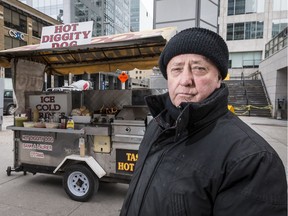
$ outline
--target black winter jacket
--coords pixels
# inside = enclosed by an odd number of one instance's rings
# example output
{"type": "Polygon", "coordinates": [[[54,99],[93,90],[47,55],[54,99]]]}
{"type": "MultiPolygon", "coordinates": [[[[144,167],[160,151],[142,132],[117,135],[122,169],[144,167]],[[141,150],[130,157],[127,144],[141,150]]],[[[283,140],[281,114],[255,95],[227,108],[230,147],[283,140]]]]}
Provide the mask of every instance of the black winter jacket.
{"type": "Polygon", "coordinates": [[[174,125],[167,123],[167,111],[165,104],[168,94],[147,97],[146,101],[154,118],[149,125],[139,149],[139,154],[134,173],[128,192],[121,211],[121,216],[232,216],[287,216],[287,183],[283,164],[277,154],[266,141],[227,109],[228,88],[223,85],[202,103],[189,103],[183,110],[174,125]]]}

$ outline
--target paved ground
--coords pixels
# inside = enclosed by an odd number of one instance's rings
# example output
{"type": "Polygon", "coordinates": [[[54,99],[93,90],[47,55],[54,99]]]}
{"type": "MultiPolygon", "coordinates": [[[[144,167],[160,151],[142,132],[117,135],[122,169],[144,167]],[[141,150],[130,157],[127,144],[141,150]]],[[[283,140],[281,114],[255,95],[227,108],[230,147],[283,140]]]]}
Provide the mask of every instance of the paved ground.
{"type": "Polygon", "coordinates": [[[126,193],[128,188],[128,184],[101,183],[97,194],[88,202],[83,203],[74,201],[69,198],[62,187],[62,178],[57,176],[42,174],[33,175],[29,173],[24,177],[23,172],[12,172],[11,176],[7,176],[6,173],[7,166],[13,166],[13,134],[11,130],[6,130],[6,126],[14,124],[12,116],[4,116],[4,124],[2,130],[0,133],[0,216],[86,216],[90,215],[97,216],[118,216],[126,193]]]}
{"type": "MultiPolygon", "coordinates": [[[[4,122],[3,129],[0,133],[0,215],[3,216],[82,216],[90,215],[97,216],[114,216],[118,215],[124,198],[127,191],[128,185],[122,184],[118,184],[102,183],[98,192],[89,202],[83,203],[76,202],[68,198],[62,187],[62,178],[56,176],[40,174],[33,175],[28,173],[25,177],[22,173],[13,173],[8,178],[6,171],[7,166],[13,166],[13,132],[5,129],[7,125],[12,125],[13,120],[11,116],[4,116],[4,122]]],[[[248,117],[240,117],[244,121],[261,135],[273,146],[280,156],[287,169],[287,121],[266,118],[248,117]]]]}
{"type": "Polygon", "coordinates": [[[259,134],[276,150],[283,162],[287,171],[287,121],[283,120],[278,120],[269,118],[251,117],[240,117],[240,118],[259,134]]]}

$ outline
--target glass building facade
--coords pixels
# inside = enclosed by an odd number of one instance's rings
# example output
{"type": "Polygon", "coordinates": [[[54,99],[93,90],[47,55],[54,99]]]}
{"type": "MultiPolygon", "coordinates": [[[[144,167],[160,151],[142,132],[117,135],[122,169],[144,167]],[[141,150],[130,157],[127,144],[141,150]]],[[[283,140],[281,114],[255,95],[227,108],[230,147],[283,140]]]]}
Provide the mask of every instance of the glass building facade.
{"type": "Polygon", "coordinates": [[[129,8],[130,0],[63,0],[47,0],[43,1],[33,0],[22,0],[22,2],[64,23],[69,23],[90,21],[94,21],[93,30],[93,36],[108,35],[129,32],[130,24],[130,12],[129,8]]]}
{"type": "Polygon", "coordinates": [[[131,0],[130,15],[130,29],[132,32],[139,31],[140,27],[140,0],[131,0]]]}

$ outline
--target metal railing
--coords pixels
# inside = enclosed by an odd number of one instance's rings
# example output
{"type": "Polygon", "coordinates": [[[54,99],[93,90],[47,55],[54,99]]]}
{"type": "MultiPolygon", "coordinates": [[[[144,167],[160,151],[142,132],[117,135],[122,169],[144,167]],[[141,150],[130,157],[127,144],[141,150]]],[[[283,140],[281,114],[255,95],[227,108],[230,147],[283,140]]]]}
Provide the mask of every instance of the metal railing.
{"type": "MultiPolygon", "coordinates": [[[[243,72],[242,71],[241,76],[242,85],[244,88],[244,93],[246,101],[246,104],[249,105],[249,100],[246,87],[245,82],[245,77],[243,72]]],[[[249,117],[250,115],[250,110],[249,112],[249,117]]]]}
{"type": "Polygon", "coordinates": [[[278,34],[269,41],[265,46],[265,58],[267,58],[277,52],[283,49],[287,46],[287,39],[288,31],[288,27],[286,27],[278,34]]]}
{"type": "Polygon", "coordinates": [[[249,75],[253,80],[253,78],[258,80],[258,76],[260,76],[260,79],[264,90],[265,96],[267,100],[269,106],[273,105],[272,104],[269,96],[267,90],[263,77],[262,73],[261,72],[257,70],[258,71],[256,71],[253,73],[249,75]]]}
{"type": "Polygon", "coordinates": [[[271,101],[270,99],[264,82],[263,77],[260,71],[258,71],[258,70],[253,73],[247,76],[244,75],[244,72],[242,72],[240,77],[241,81],[241,85],[243,86],[244,90],[244,94],[246,102],[246,105],[243,105],[246,107],[240,106],[242,107],[235,107],[235,110],[245,110],[245,112],[241,114],[248,114],[248,116],[250,116],[251,108],[258,109],[269,109],[271,113],[272,109],[271,101]],[[259,107],[254,105],[251,105],[249,102],[249,95],[247,89],[247,80],[260,80],[263,87],[264,92],[266,100],[267,100],[268,106],[263,107],[259,107]]]}

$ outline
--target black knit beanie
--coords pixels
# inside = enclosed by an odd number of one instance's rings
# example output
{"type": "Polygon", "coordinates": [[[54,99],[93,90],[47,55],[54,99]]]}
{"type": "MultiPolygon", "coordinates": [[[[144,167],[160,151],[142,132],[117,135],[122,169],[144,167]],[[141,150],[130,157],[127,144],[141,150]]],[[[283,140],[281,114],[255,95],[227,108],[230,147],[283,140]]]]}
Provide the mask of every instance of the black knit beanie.
{"type": "Polygon", "coordinates": [[[214,32],[210,30],[202,28],[196,27],[183,30],[178,33],[169,40],[161,54],[159,60],[159,67],[165,79],[167,79],[167,73],[166,69],[169,62],[172,58],[178,55],[185,54],[198,54],[206,57],[214,63],[218,68],[223,80],[226,77],[228,70],[229,53],[228,48],[226,43],[221,36],[214,32]]]}

